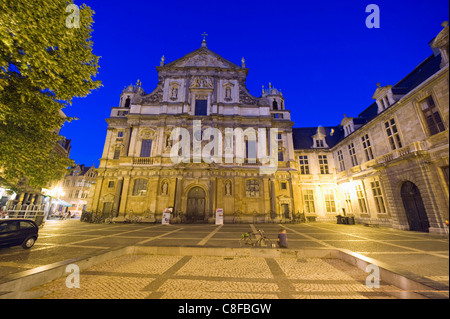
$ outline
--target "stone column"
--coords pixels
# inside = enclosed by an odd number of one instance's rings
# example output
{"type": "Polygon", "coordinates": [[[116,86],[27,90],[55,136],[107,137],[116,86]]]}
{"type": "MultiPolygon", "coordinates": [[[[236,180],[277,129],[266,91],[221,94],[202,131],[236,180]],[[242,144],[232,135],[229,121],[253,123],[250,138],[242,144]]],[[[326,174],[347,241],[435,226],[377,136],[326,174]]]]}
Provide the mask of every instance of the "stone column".
{"type": "MultiPolygon", "coordinates": [[[[113,206],[112,208],[114,213],[119,212],[120,205],[121,199],[122,190],[123,186],[123,178],[119,178],[117,181],[117,182],[114,199],[113,206]]],[[[115,215],[114,217],[116,217],[115,215]]]]}
{"type": "Polygon", "coordinates": [[[182,185],[181,180],[180,178],[176,178],[176,182],[174,200],[174,213],[177,214],[181,209],[181,199],[182,185]]]}
{"type": "Polygon", "coordinates": [[[120,215],[124,216],[126,212],[125,211],[127,203],[129,190],[130,184],[130,178],[128,175],[121,180],[122,183],[120,193],[121,194],[120,197],[121,198],[120,203],[118,207],[118,211],[117,213],[118,217],[120,215]]]}
{"type": "Polygon", "coordinates": [[[209,218],[214,218],[216,200],[215,202],[215,188],[216,182],[217,184],[216,178],[210,180],[210,195],[209,193],[210,201],[210,214],[209,218]]]}
{"type": "MultiPolygon", "coordinates": [[[[275,184],[273,179],[270,179],[270,185],[271,203],[271,208],[272,214],[277,215],[276,206],[275,189],[275,184]]],[[[269,216],[269,218],[272,218],[274,216],[269,216]]]]}

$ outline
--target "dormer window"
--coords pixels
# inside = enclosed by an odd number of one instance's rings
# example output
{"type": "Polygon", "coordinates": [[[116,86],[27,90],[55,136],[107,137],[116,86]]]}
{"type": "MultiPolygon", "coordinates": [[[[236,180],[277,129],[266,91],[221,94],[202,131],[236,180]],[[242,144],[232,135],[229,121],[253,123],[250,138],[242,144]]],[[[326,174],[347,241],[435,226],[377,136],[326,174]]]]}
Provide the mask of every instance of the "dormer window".
{"type": "Polygon", "coordinates": [[[322,139],[318,139],[320,140],[316,140],[316,147],[319,148],[323,148],[324,146],[324,140],[322,139]]]}
{"type": "Polygon", "coordinates": [[[396,97],[399,93],[398,90],[395,91],[397,95],[395,95],[393,91],[393,86],[389,85],[382,87],[381,88],[380,83],[377,83],[377,88],[372,98],[375,99],[378,106],[378,113],[382,112],[389,107],[396,101],[396,97]]]}
{"type": "Polygon", "coordinates": [[[312,136],[313,142],[312,148],[328,148],[325,138],[327,134],[326,133],[326,129],[321,126],[319,126],[316,134],[312,136]]]}

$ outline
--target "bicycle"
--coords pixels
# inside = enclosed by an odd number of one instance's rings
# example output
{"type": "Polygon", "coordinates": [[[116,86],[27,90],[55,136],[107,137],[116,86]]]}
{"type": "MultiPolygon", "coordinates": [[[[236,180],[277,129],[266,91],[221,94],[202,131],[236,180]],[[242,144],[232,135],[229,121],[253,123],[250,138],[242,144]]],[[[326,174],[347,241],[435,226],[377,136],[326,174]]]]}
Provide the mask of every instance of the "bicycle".
{"type": "Polygon", "coordinates": [[[259,237],[254,244],[254,246],[258,246],[260,247],[265,246],[272,247],[272,240],[266,236],[263,230],[257,230],[257,235],[259,235],[259,237]]]}
{"type": "Polygon", "coordinates": [[[257,230],[257,232],[247,232],[241,235],[241,237],[239,241],[240,245],[240,246],[247,245],[263,247],[265,246],[272,247],[272,240],[266,236],[263,230],[257,230]]]}
{"type": "Polygon", "coordinates": [[[239,242],[240,246],[247,245],[255,246],[254,245],[257,239],[256,236],[256,234],[252,232],[247,232],[242,234],[240,239],[239,242]]]}

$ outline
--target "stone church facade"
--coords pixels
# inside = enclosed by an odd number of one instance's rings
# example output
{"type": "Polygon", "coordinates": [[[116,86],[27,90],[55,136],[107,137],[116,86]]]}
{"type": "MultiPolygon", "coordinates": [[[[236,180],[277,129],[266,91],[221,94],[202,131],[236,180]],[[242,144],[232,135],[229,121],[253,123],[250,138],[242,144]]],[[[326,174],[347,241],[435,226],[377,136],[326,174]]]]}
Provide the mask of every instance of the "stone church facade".
{"type": "Polygon", "coordinates": [[[340,124],[332,127],[295,128],[282,93],[271,85],[263,89],[260,97],[251,96],[245,84],[248,71],[243,58],[240,67],[208,49],[204,39],[200,48],[168,64],[163,57],[157,69],[159,82],[152,92],[146,94],[140,81],[123,89],[119,106],[111,109],[105,143],[95,188],[91,191],[87,210],[118,216],[133,214],[160,220],[164,208],[172,208],[172,222],[214,222],[216,208],[224,209],[224,222],[289,222],[301,220],[335,221],[338,214],[355,217],[356,222],[388,226],[396,228],[443,233],[447,232],[449,189],[449,137],[448,25],[430,43],[434,53],[395,85],[378,85],[373,95],[374,103],[354,117],[344,116],[340,124]],[[179,130],[188,133],[187,152],[176,148],[180,143],[179,130]],[[276,170],[264,170],[268,165],[263,156],[276,158],[276,170]],[[214,154],[213,160],[202,158],[206,155],[214,154]],[[236,156],[243,149],[243,159],[236,156]],[[211,138],[211,131],[219,133],[211,138]]]}

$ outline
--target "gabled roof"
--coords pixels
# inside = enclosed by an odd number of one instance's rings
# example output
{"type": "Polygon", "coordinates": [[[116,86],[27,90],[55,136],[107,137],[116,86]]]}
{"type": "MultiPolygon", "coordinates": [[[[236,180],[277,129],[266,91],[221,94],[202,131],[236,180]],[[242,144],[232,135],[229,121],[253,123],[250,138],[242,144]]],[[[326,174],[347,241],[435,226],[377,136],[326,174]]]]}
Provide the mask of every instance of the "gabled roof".
{"type": "Polygon", "coordinates": [[[159,68],[169,68],[176,67],[174,68],[183,67],[215,67],[229,69],[242,69],[239,66],[225,59],[216,53],[210,50],[206,47],[200,47],[200,48],[187,54],[184,56],[159,68]]]}

